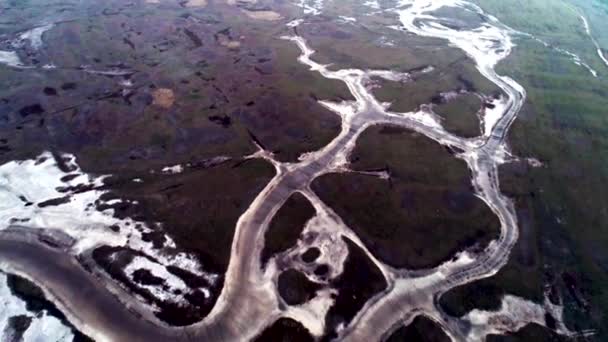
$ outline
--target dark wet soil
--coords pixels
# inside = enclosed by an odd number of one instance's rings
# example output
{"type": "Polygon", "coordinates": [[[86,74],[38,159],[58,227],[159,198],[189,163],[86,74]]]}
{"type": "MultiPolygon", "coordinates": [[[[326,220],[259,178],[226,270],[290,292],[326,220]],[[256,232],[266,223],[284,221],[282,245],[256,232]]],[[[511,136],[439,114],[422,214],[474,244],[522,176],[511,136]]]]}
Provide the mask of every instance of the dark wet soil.
{"type": "Polygon", "coordinates": [[[446,102],[442,102],[433,108],[434,112],[441,116],[444,119],[443,124],[446,130],[462,137],[475,137],[481,135],[480,122],[477,114],[481,109],[481,100],[474,94],[468,92],[446,102]]]}

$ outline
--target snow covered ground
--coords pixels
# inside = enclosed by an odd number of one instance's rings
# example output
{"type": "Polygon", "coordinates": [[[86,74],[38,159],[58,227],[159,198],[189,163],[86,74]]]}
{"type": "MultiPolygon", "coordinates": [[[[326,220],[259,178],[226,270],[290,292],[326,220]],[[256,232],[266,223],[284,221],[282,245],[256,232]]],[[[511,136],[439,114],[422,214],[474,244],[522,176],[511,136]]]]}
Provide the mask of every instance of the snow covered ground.
{"type": "MultiPolygon", "coordinates": [[[[162,249],[155,248],[152,241],[144,241],[143,235],[153,230],[145,224],[128,218],[115,218],[113,209],[98,210],[99,205],[114,205],[125,201],[121,199],[102,200],[102,196],[109,191],[102,189],[104,176],[89,175],[81,170],[73,155],[53,156],[50,152],[45,152],[35,159],[9,162],[0,166],[0,231],[10,228],[37,230],[66,234],[73,239],[74,243],[70,248],[72,254],[79,255],[100,246],[125,247],[143,253],[159,263],[148,262],[144,266],[155,275],[166,279],[169,285],[177,285],[164,288],[159,287],[149,288],[150,292],[161,300],[171,297],[176,290],[186,290],[185,284],[177,286],[179,279],[166,271],[166,266],[174,266],[205,278],[212,284],[217,275],[205,272],[202,266],[193,256],[176,251],[174,242],[166,235],[162,249]],[[55,159],[60,158],[61,164],[55,159]]],[[[147,259],[141,256],[134,265],[140,264],[147,259]]],[[[204,293],[209,295],[209,288],[200,288],[204,293]]],[[[190,291],[181,291],[185,294],[190,291]]]]}
{"type": "Polygon", "coordinates": [[[70,327],[63,324],[60,320],[55,317],[51,316],[44,310],[40,313],[31,312],[27,310],[25,302],[12,294],[10,288],[8,287],[6,274],[0,272],[0,340],[9,342],[16,341],[20,341],[20,335],[23,342],[54,341],[60,342],[67,341],[72,341],[74,336],[70,327]],[[25,331],[21,332],[15,329],[11,321],[15,321],[17,318],[25,323],[22,326],[26,327],[25,331]]]}

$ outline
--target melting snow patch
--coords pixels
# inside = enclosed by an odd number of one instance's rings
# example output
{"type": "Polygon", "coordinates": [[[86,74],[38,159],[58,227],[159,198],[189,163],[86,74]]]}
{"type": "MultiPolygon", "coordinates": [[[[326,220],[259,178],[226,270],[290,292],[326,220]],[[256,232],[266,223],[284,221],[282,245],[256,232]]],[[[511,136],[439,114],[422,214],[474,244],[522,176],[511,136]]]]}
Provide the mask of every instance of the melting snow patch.
{"type": "Polygon", "coordinates": [[[54,24],[50,24],[31,29],[24,32],[19,35],[17,40],[13,42],[13,46],[17,47],[22,47],[26,41],[29,41],[30,46],[34,49],[38,49],[43,45],[42,37],[44,33],[52,28],[54,24]]]}
{"type": "Polygon", "coordinates": [[[303,20],[301,19],[298,19],[291,21],[285,25],[289,26],[287,27],[296,27],[302,24],[303,22],[303,20]]]}
{"type": "Polygon", "coordinates": [[[164,173],[169,174],[178,174],[183,172],[184,171],[184,167],[183,166],[178,164],[178,165],[164,167],[161,171],[164,173]]]}
{"type": "Polygon", "coordinates": [[[343,16],[339,16],[340,19],[345,22],[349,22],[353,23],[357,21],[356,20],[354,17],[343,16]]]}
{"type": "MultiPolygon", "coordinates": [[[[151,256],[164,265],[175,265],[198,275],[205,274],[197,260],[183,253],[168,255],[153,247],[153,243],[142,239],[142,234],[152,232],[148,226],[128,218],[119,219],[113,216],[113,209],[97,210],[97,205],[110,205],[115,202],[126,202],[121,200],[104,201],[100,199],[107,190],[99,190],[106,176],[92,176],[83,172],[76,163],[76,158],[72,155],[65,154],[59,157],[64,165],[60,168],[51,153],[45,152],[34,160],[12,161],[0,166],[0,230],[8,228],[16,224],[23,227],[60,231],[74,238],[75,242],[71,253],[78,254],[101,245],[127,247],[151,256]],[[108,229],[115,226],[119,229],[108,229]]],[[[166,235],[164,247],[170,249],[175,248],[175,243],[166,235]]]]}
{"type": "Polygon", "coordinates": [[[504,114],[507,108],[508,99],[502,96],[501,97],[485,104],[484,107],[482,120],[483,130],[485,136],[490,136],[494,127],[504,114]]]}
{"type": "Polygon", "coordinates": [[[16,52],[12,51],[0,51],[0,63],[7,65],[11,67],[23,67],[23,65],[19,57],[16,52]]]}
{"type": "Polygon", "coordinates": [[[324,0],[300,0],[296,5],[302,8],[304,13],[307,14],[315,15],[319,15],[322,13],[322,9],[324,4],[324,0]]]}
{"type": "Polygon", "coordinates": [[[386,70],[371,70],[367,72],[370,77],[379,77],[389,81],[400,82],[406,82],[411,80],[411,78],[409,74],[408,73],[404,73],[386,70]]]}
{"type": "Polygon", "coordinates": [[[313,336],[318,338],[322,336],[325,330],[325,318],[329,310],[333,305],[335,301],[332,296],[337,294],[335,289],[325,289],[317,291],[316,297],[302,305],[296,306],[289,306],[286,316],[300,322],[313,336]]]}
{"type": "MultiPolygon", "coordinates": [[[[162,301],[180,303],[187,303],[183,296],[192,290],[178,277],[167,271],[166,267],[160,264],[156,263],[145,257],[136,256],[130,264],[125,267],[125,273],[131,280],[139,286],[148,290],[156,298],[162,301]],[[153,277],[161,281],[157,284],[142,284],[135,281],[136,275],[136,271],[146,270],[153,277]]],[[[208,289],[202,289],[205,299],[209,297],[210,293],[208,289]]]]}
{"type": "Polygon", "coordinates": [[[481,10],[476,6],[460,0],[402,0],[398,12],[401,22],[406,30],[421,36],[444,38],[454,45],[467,53],[476,63],[482,72],[490,70],[502,59],[509,55],[514,45],[509,35],[512,31],[497,27],[488,23],[484,23],[472,30],[453,30],[441,24],[431,13],[443,7],[466,7],[481,14],[481,10]]]}
{"type": "Polygon", "coordinates": [[[369,7],[373,9],[380,9],[380,6],[378,0],[368,0],[364,2],[363,5],[369,7]]]}
{"type": "Polygon", "coordinates": [[[598,55],[603,62],[608,66],[608,60],[604,55],[600,46],[596,39],[592,36],[590,27],[588,22],[584,15],[581,14],[580,17],[583,23],[586,32],[589,37],[590,37],[596,48],[598,55]]]}
{"type": "Polygon", "coordinates": [[[119,83],[120,85],[124,87],[129,88],[133,86],[133,82],[131,80],[127,79],[128,80],[121,80],[119,83]]]}
{"type": "Polygon", "coordinates": [[[29,312],[26,307],[26,303],[19,298],[13,295],[7,284],[7,276],[0,271],[0,340],[5,341],[12,341],[16,334],[15,330],[11,327],[9,321],[11,317],[22,316],[29,318],[31,322],[23,334],[23,341],[72,341],[74,337],[72,333],[71,328],[66,326],[56,318],[50,315],[45,311],[38,313],[29,312]]]}
{"type": "Polygon", "coordinates": [[[549,315],[555,319],[557,332],[570,337],[573,334],[563,325],[563,307],[559,305],[555,305],[550,303],[549,299],[545,298],[545,303],[541,305],[521,298],[510,295],[503,296],[501,307],[498,311],[484,311],[476,309],[470,312],[463,317],[463,321],[467,321],[472,325],[468,335],[468,340],[481,341],[487,336],[491,334],[503,334],[517,331],[530,323],[535,323],[542,326],[546,326],[546,316],[549,315]]]}
{"type": "Polygon", "coordinates": [[[538,168],[543,166],[543,163],[539,160],[535,158],[528,158],[527,161],[530,166],[534,168],[538,168]]]}
{"type": "Polygon", "coordinates": [[[96,189],[102,185],[104,177],[96,177],[84,174],[75,163],[75,157],[68,155],[62,156],[65,167],[72,171],[66,173],[60,169],[56,161],[50,153],[45,152],[35,160],[12,161],[0,166],[0,229],[4,229],[15,223],[34,228],[51,229],[60,229],[79,240],[82,248],[99,242],[106,241],[112,246],[119,241],[126,243],[126,238],[109,233],[107,229],[98,229],[116,225],[124,227],[126,222],[117,219],[112,216],[113,212],[109,210],[102,212],[95,210],[95,203],[104,192],[96,189]]]}

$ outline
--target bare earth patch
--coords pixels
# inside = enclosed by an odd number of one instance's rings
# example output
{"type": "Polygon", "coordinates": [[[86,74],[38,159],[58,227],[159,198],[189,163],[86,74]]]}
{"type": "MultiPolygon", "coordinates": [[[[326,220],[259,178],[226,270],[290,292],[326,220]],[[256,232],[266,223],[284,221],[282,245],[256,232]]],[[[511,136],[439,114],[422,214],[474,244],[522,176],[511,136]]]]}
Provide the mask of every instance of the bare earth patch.
{"type": "Polygon", "coordinates": [[[171,108],[175,101],[175,97],[174,93],[171,89],[165,88],[159,88],[152,93],[153,97],[153,105],[155,105],[164,108],[171,108]]]}

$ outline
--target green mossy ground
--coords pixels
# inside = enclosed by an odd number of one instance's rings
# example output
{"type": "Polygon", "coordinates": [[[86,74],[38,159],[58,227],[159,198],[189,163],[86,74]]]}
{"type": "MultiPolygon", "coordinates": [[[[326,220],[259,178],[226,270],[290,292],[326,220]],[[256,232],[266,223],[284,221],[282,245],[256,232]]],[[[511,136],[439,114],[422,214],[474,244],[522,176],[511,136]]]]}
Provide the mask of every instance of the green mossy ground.
{"type": "MultiPolygon", "coordinates": [[[[528,39],[520,38],[512,55],[498,67],[500,73],[510,75],[524,86],[529,94],[526,105],[510,131],[509,141],[516,155],[537,158],[544,163],[542,167],[533,169],[519,165],[505,165],[500,170],[502,188],[506,194],[516,199],[520,215],[528,217],[523,222],[521,239],[509,264],[494,277],[450,291],[442,300],[451,310],[462,313],[472,307],[468,294],[489,290],[493,293],[486,301],[495,304],[502,293],[513,293],[539,302],[544,285],[552,285],[563,298],[565,305],[566,324],[572,329],[597,329],[597,334],[591,340],[605,340],[608,335],[608,275],[608,210],[608,196],[604,190],[608,175],[608,118],[605,114],[607,106],[608,69],[601,65],[577,15],[561,2],[531,1],[519,10],[513,10],[518,1],[500,1],[482,0],[482,7],[497,14],[500,19],[517,29],[539,36],[557,45],[577,53],[597,70],[600,76],[596,79],[585,69],[574,64],[569,58],[528,39]],[[526,259],[517,256],[525,253],[526,259]]],[[[591,25],[604,25],[593,21],[591,25]]]]}

